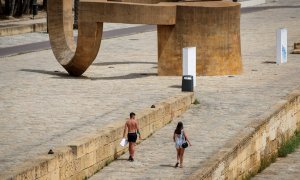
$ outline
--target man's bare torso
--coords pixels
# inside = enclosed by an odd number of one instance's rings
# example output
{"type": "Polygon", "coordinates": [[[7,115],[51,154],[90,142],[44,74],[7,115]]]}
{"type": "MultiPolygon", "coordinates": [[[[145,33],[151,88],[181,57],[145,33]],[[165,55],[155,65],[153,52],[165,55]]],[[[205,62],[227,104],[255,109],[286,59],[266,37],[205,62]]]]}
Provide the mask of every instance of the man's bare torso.
{"type": "Polygon", "coordinates": [[[128,120],[127,120],[126,124],[128,129],[128,133],[136,133],[137,129],[137,121],[134,119],[130,119],[128,120]]]}

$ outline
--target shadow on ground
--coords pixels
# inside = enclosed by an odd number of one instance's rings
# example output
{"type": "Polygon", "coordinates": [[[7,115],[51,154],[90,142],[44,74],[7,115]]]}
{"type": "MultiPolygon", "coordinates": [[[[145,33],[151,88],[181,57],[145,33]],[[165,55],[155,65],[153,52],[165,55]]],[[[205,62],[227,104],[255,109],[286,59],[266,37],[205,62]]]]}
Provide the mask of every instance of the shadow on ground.
{"type": "Polygon", "coordinates": [[[173,165],[167,164],[163,164],[159,166],[162,167],[166,167],[175,168],[175,166],[173,165]]]}
{"type": "Polygon", "coordinates": [[[98,66],[102,66],[117,65],[132,64],[158,64],[155,62],[144,62],[134,61],[131,61],[127,62],[109,62],[93,63],[92,65],[98,66]]]}
{"type": "Polygon", "coordinates": [[[85,76],[75,77],[76,76],[71,76],[67,73],[66,72],[54,71],[41,70],[33,69],[22,69],[19,71],[28,72],[43,74],[52,75],[57,76],[54,78],[69,79],[90,79],[90,78],[85,76]]]}
{"type": "Polygon", "coordinates": [[[173,85],[168,87],[172,88],[182,88],[182,86],[180,85],[173,85]]]}
{"type": "Polygon", "coordinates": [[[120,76],[104,77],[92,77],[89,79],[94,80],[111,80],[126,79],[133,79],[142,78],[150,76],[157,76],[157,73],[131,73],[126,75],[120,76]]]}
{"type": "Polygon", "coordinates": [[[298,5],[294,5],[296,6],[270,6],[254,7],[256,6],[252,7],[245,7],[241,9],[241,12],[244,13],[250,13],[254,12],[267,10],[271,9],[275,9],[288,8],[299,8],[300,6],[298,5]]]}
{"type": "Polygon", "coordinates": [[[93,77],[81,76],[77,77],[71,76],[67,73],[58,71],[36,70],[38,69],[21,69],[20,71],[36,73],[51,75],[56,76],[52,78],[65,79],[79,79],[96,80],[111,80],[128,79],[134,79],[147,77],[152,76],[157,76],[157,73],[131,73],[126,75],[118,76],[99,77],[93,77]]]}

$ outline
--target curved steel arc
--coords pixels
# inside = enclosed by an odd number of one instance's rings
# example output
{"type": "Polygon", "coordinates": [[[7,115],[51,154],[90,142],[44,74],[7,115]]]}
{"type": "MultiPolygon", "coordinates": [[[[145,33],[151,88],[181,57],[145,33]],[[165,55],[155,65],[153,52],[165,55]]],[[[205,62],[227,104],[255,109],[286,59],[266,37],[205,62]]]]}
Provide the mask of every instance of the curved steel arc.
{"type": "Polygon", "coordinates": [[[73,34],[73,27],[72,4],[72,0],[52,0],[48,2],[48,31],[49,33],[51,46],[54,54],[59,63],[67,70],[69,74],[75,76],[79,76],[83,74],[86,70],[92,63],[96,57],[98,53],[100,47],[103,30],[103,23],[97,21],[92,17],[88,15],[88,12],[84,11],[79,11],[78,30],[78,36],[77,47],[76,47],[73,34]]]}

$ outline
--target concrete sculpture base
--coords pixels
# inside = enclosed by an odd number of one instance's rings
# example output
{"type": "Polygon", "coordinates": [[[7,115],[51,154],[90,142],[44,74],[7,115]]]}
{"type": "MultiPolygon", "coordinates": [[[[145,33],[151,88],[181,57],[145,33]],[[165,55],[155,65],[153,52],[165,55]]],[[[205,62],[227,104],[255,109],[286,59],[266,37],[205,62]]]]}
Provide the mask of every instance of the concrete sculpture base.
{"type": "Polygon", "coordinates": [[[294,54],[300,54],[300,43],[294,43],[294,50],[291,52],[294,54]]]}
{"type": "Polygon", "coordinates": [[[103,31],[103,22],[141,24],[152,24],[157,25],[158,41],[158,75],[171,75],[182,76],[182,48],[192,46],[197,46],[197,75],[215,75],[238,74],[242,72],[241,52],[240,43],[240,4],[231,2],[220,1],[192,2],[174,2],[175,0],[141,0],[119,0],[120,2],[116,2],[101,0],[80,0],[78,27],[79,25],[77,48],[73,39],[72,0],[52,0],[48,2],[48,21],[50,41],[55,56],[60,64],[68,71],[70,75],[79,76],[90,66],[96,57],[99,50],[103,31]]]}

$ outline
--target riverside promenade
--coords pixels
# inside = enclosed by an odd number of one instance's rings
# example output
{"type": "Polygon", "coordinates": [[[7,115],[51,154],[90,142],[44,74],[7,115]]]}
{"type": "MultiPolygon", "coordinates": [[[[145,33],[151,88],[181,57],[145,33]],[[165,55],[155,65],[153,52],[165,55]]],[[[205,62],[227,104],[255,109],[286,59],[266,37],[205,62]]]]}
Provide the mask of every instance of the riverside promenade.
{"type": "MultiPolygon", "coordinates": [[[[246,126],[252,122],[258,117],[271,109],[272,105],[280,101],[293,90],[300,87],[300,56],[296,55],[288,54],[288,64],[275,65],[276,55],[276,50],[275,45],[276,39],[275,34],[277,28],[286,27],[288,30],[288,44],[290,52],[294,41],[300,41],[300,25],[298,21],[300,17],[300,2],[296,1],[279,1],[262,5],[257,8],[262,10],[253,12],[254,8],[248,13],[242,14],[241,19],[241,27],[242,49],[244,68],[244,73],[239,76],[205,77],[201,77],[197,78],[196,97],[200,102],[200,105],[195,105],[187,112],[182,117],[178,118],[158,131],[152,136],[137,146],[136,151],[136,160],[132,163],[125,160],[130,156],[126,153],[117,160],[113,162],[91,178],[92,180],[105,179],[185,179],[194,172],[202,167],[209,158],[214,156],[224,145],[238,134],[243,131],[246,126]],[[172,138],[173,132],[178,121],[182,121],[192,144],[185,152],[184,168],[174,168],[176,161],[176,152],[172,138]]],[[[293,169],[299,173],[299,169],[293,169]]]]}
{"type": "MultiPolygon", "coordinates": [[[[181,93],[181,89],[176,87],[181,84],[181,77],[160,77],[156,76],[157,68],[156,41],[154,33],[145,33],[135,35],[105,40],[103,42],[99,55],[94,63],[83,76],[78,78],[70,77],[57,62],[51,50],[42,51],[7,57],[0,58],[0,125],[0,174],[13,171],[24,162],[32,161],[39,155],[47,154],[50,149],[67,145],[72,141],[91,133],[102,130],[110,123],[127,118],[132,111],[139,111],[168,98],[181,93]]],[[[123,28],[129,26],[112,25],[107,28],[123,28]]]]}
{"type": "MultiPolygon", "coordinates": [[[[70,141],[95,131],[100,131],[108,124],[116,120],[125,119],[130,111],[135,111],[148,107],[157,102],[180,92],[181,77],[156,77],[157,57],[156,32],[148,32],[129,36],[103,40],[99,55],[94,63],[82,77],[78,78],[69,77],[56,61],[50,50],[1,58],[0,75],[0,118],[1,123],[0,140],[0,174],[14,169],[23,162],[32,160],[39,154],[46,154],[50,148],[66,145],[70,141]]],[[[198,77],[195,94],[200,103],[194,106],[185,114],[160,130],[137,146],[136,162],[131,163],[122,160],[129,158],[126,153],[90,179],[183,179],[201,167],[205,160],[212,156],[227,142],[258,116],[269,110],[271,106],[282,99],[290,92],[300,86],[300,56],[288,54],[288,64],[275,65],[275,32],[277,28],[284,27],[288,28],[288,43],[290,51],[294,42],[300,41],[299,22],[300,3],[295,0],[267,3],[263,8],[254,8],[247,13],[242,14],[241,21],[241,32],[244,72],[241,76],[198,77]],[[186,151],[184,169],[173,169],[176,156],[174,146],[172,142],[172,133],[178,121],[182,121],[193,145],[186,151]]]]}

